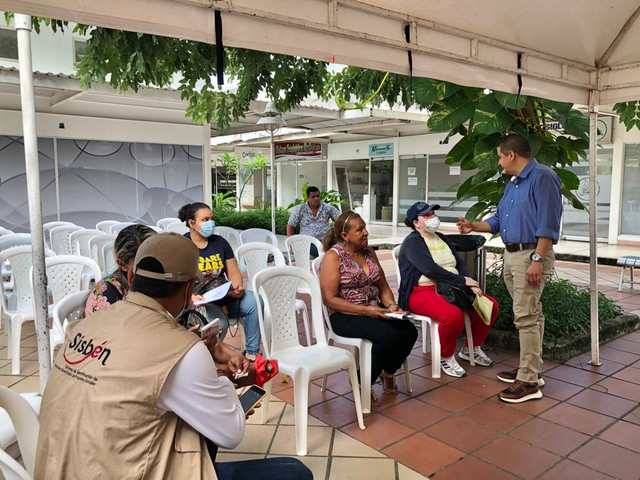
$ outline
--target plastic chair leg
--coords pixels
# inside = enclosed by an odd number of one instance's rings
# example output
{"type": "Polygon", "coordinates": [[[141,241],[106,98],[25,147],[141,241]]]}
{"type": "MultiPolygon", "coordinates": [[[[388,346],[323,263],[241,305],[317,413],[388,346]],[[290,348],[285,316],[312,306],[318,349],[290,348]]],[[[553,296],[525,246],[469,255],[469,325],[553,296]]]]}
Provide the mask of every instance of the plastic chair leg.
{"type": "Polygon", "coordinates": [[[626,266],[627,265],[623,265],[622,267],[620,279],[619,283],[618,292],[622,292],[622,288],[624,277],[626,266]]]}
{"type": "Polygon", "coordinates": [[[362,409],[363,413],[371,413],[371,372],[372,350],[372,343],[369,341],[364,341],[362,347],[359,352],[360,378],[360,392],[362,404],[362,409]]]}
{"type": "Polygon", "coordinates": [[[412,388],[411,377],[409,369],[408,361],[406,358],[403,364],[405,379],[405,381],[408,393],[412,393],[412,388]]]}
{"type": "Polygon", "coordinates": [[[299,306],[301,307],[295,311],[300,312],[301,312],[305,333],[307,344],[309,347],[311,344],[310,329],[308,312],[305,304],[303,303],[299,306]]]}
{"type": "Polygon", "coordinates": [[[441,347],[439,339],[438,323],[432,320],[430,323],[431,349],[432,373],[432,378],[440,378],[441,374],[441,367],[440,363],[441,355],[441,347]]]}
{"type": "Polygon", "coordinates": [[[20,372],[20,344],[21,336],[22,318],[18,316],[12,319],[12,323],[11,334],[8,340],[12,345],[11,357],[12,373],[14,375],[18,375],[20,372]]]}
{"type": "Polygon", "coordinates": [[[432,349],[430,344],[431,340],[430,330],[431,322],[424,320],[422,322],[422,351],[424,354],[428,353],[432,349]]]}
{"type": "MultiPolygon", "coordinates": [[[[307,439],[308,417],[308,406],[309,378],[305,370],[299,369],[294,376],[294,403],[296,450],[297,456],[307,456],[307,439]]],[[[354,390],[354,400],[355,398],[355,388],[354,390]]],[[[355,406],[359,407],[358,402],[355,406]]]]}
{"type": "MultiPolygon", "coordinates": [[[[323,376],[321,391],[326,391],[327,380],[328,378],[328,374],[325,373],[323,376]]],[[[334,340],[332,338],[328,338],[327,342],[329,346],[332,346],[334,344],[334,340]]]]}
{"type": "Polygon", "coordinates": [[[356,366],[354,359],[349,367],[350,377],[352,385],[352,390],[353,392],[357,418],[359,427],[361,430],[365,429],[363,418],[362,400],[360,396],[360,392],[358,387],[356,366]]]}
{"type": "Polygon", "coordinates": [[[469,357],[471,366],[475,366],[474,354],[473,351],[474,347],[473,342],[473,338],[471,328],[470,318],[469,314],[465,312],[464,314],[467,339],[468,346],[470,354],[469,357]]]}
{"type": "Polygon", "coordinates": [[[262,402],[261,411],[261,424],[264,424],[268,422],[268,412],[269,402],[271,394],[271,390],[273,379],[265,384],[263,388],[267,393],[262,402]]]}

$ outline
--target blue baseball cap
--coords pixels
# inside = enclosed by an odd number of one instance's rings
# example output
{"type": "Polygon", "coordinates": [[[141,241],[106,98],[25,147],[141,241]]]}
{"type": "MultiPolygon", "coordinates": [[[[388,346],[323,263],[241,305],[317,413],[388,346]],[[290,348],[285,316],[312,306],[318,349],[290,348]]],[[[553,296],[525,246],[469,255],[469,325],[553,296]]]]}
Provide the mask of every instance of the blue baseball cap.
{"type": "Polygon", "coordinates": [[[414,219],[415,221],[419,215],[425,215],[434,210],[440,209],[440,205],[436,204],[432,205],[424,202],[415,202],[407,211],[407,219],[412,226],[414,219]]]}

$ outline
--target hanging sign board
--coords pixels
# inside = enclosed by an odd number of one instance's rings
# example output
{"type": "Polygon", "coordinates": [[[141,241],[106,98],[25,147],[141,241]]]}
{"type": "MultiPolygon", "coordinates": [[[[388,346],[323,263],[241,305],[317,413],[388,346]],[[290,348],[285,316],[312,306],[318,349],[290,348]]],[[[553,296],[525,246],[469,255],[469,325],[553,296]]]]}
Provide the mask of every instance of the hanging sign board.
{"type": "Polygon", "coordinates": [[[393,156],[394,152],[394,143],[384,143],[380,144],[369,144],[369,157],[393,156]]]}
{"type": "Polygon", "coordinates": [[[449,169],[449,175],[461,175],[461,166],[450,166],[449,169]]]}
{"type": "Polygon", "coordinates": [[[275,158],[277,159],[294,157],[295,158],[308,158],[319,159],[323,158],[322,143],[298,142],[289,141],[291,142],[275,142],[275,158]]]}
{"type": "Polygon", "coordinates": [[[408,186],[417,186],[417,177],[408,177],[408,186]]]}

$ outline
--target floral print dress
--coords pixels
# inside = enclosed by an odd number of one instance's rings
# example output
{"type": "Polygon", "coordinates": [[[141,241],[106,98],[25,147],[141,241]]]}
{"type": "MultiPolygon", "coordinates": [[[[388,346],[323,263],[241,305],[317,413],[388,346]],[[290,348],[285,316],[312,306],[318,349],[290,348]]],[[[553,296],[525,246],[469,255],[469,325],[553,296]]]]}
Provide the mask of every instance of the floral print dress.
{"type": "Polygon", "coordinates": [[[86,301],[84,311],[84,316],[86,317],[90,314],[96,311],[104,308],[114,303],[123,299],[128,292],[115,276],[108,276],[99,281],[94,288],[89,294],[86,301]]]}

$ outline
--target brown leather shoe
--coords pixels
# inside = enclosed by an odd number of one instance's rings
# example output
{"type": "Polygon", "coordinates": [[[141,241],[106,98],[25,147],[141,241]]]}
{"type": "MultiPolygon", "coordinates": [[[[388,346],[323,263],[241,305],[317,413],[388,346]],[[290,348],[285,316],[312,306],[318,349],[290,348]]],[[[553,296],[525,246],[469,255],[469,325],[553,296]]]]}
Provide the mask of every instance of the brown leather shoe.
{"type": "MultiPolygon", "coordinates": [[[[502,371],[497,374],[497,378],[502,381],[506,383],[513,383],[517,378],[518,368],[507,371],[502,371]]],[[[541,373],[539,373],[537,383],[538,387],[542,387],[546,384],[542,377],[541,373]]]]}
{"type": "Polygon", "coordinates": [[[383,391],[388,394],[393,395],[397,395],[399,392],[395,377],[393,374],[389,374],[383,371],[380,375],[383,391]]]}
{"type": "Polygon", "coordinates": [[[510,403],[519,403],[542,398],[542,393],[536,383],[528,383],[517,380],[515,380],[513,384],[498,394],[498,398],[503,401],[510,403]]]}

